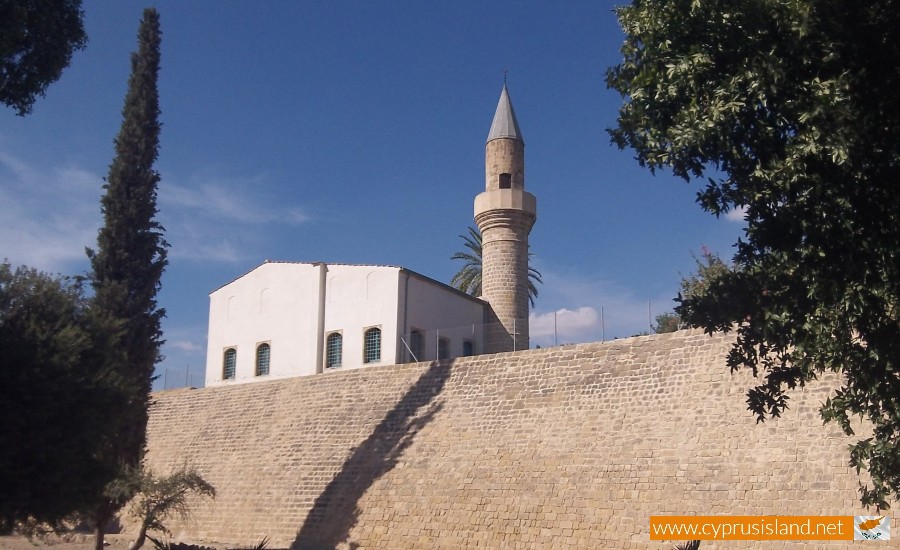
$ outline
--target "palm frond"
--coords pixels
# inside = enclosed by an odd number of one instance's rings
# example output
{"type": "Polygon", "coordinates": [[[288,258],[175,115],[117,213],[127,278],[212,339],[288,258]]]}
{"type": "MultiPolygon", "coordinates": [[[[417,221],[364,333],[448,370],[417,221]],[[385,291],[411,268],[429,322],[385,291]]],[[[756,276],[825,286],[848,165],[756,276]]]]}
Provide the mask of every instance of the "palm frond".
{"type": "Polygon", "coordinates": [[[480,255],[478,256],[473,255],[462,252],[456,252],[450,259],[457,260],[457,259],[467,261],[467,265],[471,264],[472,265],[480,266],[482,262],[482,259],[480,255]]]}
{"type": "MultiPolygon", "coordinates": [[[[467,227],[468,235],[460,235],[464,246],[469,252],[463,251],[457,252],[452,255],[451,260],[462,260],[464,264],[451,280],[450,285],[473,296],[480,296],[482,292],[482,267],[483,263],[482,248],[483,243],[481,234],[475,227],[467,227]]],[[[529,266],[528,275],[528,291],[529,303],[533,309],[534,301],[538,294],[537,284],[542,284],[541,272],[529,266]]],[[[529,251],[529,258],[533,255],[529,251]]]]}
{"type": "MultiPolygon", "coordinates": [[[[537,270],[529,265],[528,272],[528,294],[531,307],[534,308],[535,303],[535,299],[538,295],[538,290],[536,284],[542,284],[542,274],[537,270]]],[[[529,259],[534,253],[529,252],[529,259]]]]}
{"type": "Polygon", "coordinates": [[[473,296],[479,296],[481,292],[481,268],[469,265],[461,269],[453,278],[449,284],[454,287],[473,296]]]}

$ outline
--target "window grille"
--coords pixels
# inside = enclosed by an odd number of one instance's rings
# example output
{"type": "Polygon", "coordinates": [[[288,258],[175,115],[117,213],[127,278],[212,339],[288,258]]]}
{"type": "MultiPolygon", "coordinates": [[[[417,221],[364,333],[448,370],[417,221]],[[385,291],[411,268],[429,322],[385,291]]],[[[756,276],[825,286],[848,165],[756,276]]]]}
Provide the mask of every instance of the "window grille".
{"type": "Polygon", "coordinates": [[[474,355],[474,346],[472,341],[468,340],[463,342],[463,356],[470,356],[474,355]]]}
{"type": "Polygon", "coordinates": [[[418,330],[413,330],[410,334],[410,348],[416,360],[422,361],[424,357],[424,336],[422,332],[418,330]]]}
{"type": "Polygon", "coordinates": [[[438,360],[447,359],[449,356],[449,350],[450,344],[449,339],[445,338],[440,338],[438,342],[438,360]]]}
{"type": "Polygon", "coordinates": [[[364,341],[364,363],[367,363],[380,361],[381,357],[381,330],[378,328],[371,328],[365,332],[364,341]]]}
{"type": "Polygon", "coordinates": [[[236,363],[236,350],[233,348],[229,348],[224,352],[223,371],[223,379],[235,379],[236,363]]]}
{"type": "Polygon", "coordinates": [[[340,367],[342,363],[342,335],[339,333],[332,333],[328,335],[326,343],[326,368],[333,368],[340,367]]]}
{"type": "Polygon", "coordinates": [[[257,347],[256,362],[256,376],[269,375],[270,359],[270,344],[263,343],[257,347]]]}

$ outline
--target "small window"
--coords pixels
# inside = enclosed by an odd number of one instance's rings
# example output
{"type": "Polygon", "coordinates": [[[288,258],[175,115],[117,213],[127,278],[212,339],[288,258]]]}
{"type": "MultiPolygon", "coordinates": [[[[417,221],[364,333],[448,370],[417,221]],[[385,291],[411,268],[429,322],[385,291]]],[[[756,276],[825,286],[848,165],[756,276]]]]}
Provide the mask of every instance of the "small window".
{"type": "Polygon", "coordinates": [[[450,343],[449,339],[445,338],[440,338],[438,341],[438,360],[446,359],[449,357],[449,353],[450,343]]]}
{"type": "Polygon", "coordinates": [[[463,343],[463,356],[470,356],[474,355],[474,347],[473,342],[469,340],[465,340],[463,343]]]}
{"type": "Polygon", "coordinates": [[[326,368],[336,368],[341,366],[342,362],[342,334],[336,332],[328,335],[326,343],[326,368]]]}
{"type": "Polygon", "coordinates": [[[257,346],[256,359],[256,376],[263,376],[269,374],[270,360],[270,344],[264,343],[257,346]]]}
{"type": "Polygon", "coordinates": [[[235,378],[236,368],[236,349],[230,348],[224,352],[223,369],[223,379],[226,380],[235,378]]]}
{"type": "Polygon", "coordinates": [[[500,173],[499,176],[499,189],[511,189],[511,174],[507,173],[500,173]]]}
{"type": "Polygon", "coordinates": [[[381,358],[381,330],[378,328],[371,328],[365,332],[364,339],[364,363],[378,362],[381,358]]]}
{"type": "Polygon", "coordinates": [[[424,336],[422,332],[418,330],[413,330],[410,334],[410,348],[414,356],[413,360],[422,361],[424,357],[424,336]]]}

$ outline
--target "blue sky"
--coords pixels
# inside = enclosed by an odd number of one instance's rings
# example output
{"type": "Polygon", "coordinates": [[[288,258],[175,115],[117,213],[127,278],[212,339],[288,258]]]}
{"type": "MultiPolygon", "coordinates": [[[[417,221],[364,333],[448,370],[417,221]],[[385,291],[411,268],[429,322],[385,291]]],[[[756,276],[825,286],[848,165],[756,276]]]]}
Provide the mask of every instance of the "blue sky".
{"type": "MultiPolygon", "coordinates": [[[[612,147],[605,129],[613,125],[622,98],[604,86],[605,69],[618,62],[622,35],[609,2],[451,1],[447,2],[285,1],[157,1],[163,34],[160,87],[163,128],[160,155],[159,217],[171,246],[159,304],[166,308],[164,360],[156,386],[203,382],[209,292],[268,259],[400,265],[447,283],[459,266],[448,258],[462,246],[460,236],[472,222],[472,202],[484,185],[484,144],[507,69],[510,94],[526,144],[526,188],[538,197],[538,220],[531,234],[532,262],[544,276],[532,321],[532,345],[552,345],[555,312],[560,343],[600,340],[599,311],[603,307],[606,340],[647,330],[648,304],[653,315],[671,309],[680,278],[695,267],[691,255],[704,245],[728,258],[744,224],[738,217],[716,219],[694,203],[699,185],[639,168],[631,152],[612,147]]],[[[89,43],[26,118],[0,108],[0,256],[47,271],[73,274],[88,271],[83,247],[94,245],[101,220],[99,202],[117,131],[143,2],[86,0],[84,6],[89,43]]]]}

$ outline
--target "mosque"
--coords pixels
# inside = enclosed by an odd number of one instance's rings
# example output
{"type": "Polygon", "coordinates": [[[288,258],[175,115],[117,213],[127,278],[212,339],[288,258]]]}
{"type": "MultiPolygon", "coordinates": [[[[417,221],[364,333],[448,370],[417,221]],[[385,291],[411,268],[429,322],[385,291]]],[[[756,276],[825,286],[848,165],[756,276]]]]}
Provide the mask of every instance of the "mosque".
{"type": "Polygon", "coordinates": [[[485,146],[485,189],[474,200],[474,219],[482,235],[482,296],[477,298],[403,267],[293,262],[266,262],[211,293],[205,386],[215,386],[321,373],[331,370],[434,360],[529,349],[528,302],[528,236],[536,220],[536,198],[525,190],[524,143],[505,82],[485,146]]]}
{"type": "MultiPolygon", "coordinates": [[[[206,385],[204,389],[158,392],[149,411],[146,468],[168,473],[194,463],[216,490],[216,498],[195,503],[190,519],[174,519],[170,527],[178,540],[244,547],[263,536],[280,548],[590,548],[659,549],[673,546],[655,538],[650,518],[734,514],[746,517],[788,517],[810,507],[823,518],[852,517],[864,478],[846,463],[849,440],[837,426],[822,427],[818,407],[841,386],[841,376],[824,376],[791,394],[790,410],[759,428],[742,395],[757,382],[746,369],[733,373],[722,366],[735,341],[733,334],[687,331],[494,355],[528,348],[528,237],[536,218],[536,197],[525,191],[524,143],[505,84],[485,146],[485,190],[474,199],[474,219],[483,237],[482,296],[477,298],[400,266],[267,262],[211,293],[206,385]]],[[[775,548],[805,548],[808,542],[780,542],[775,548]]],[[[834,547],[849,550],[850,540],[834,547]]]]}

